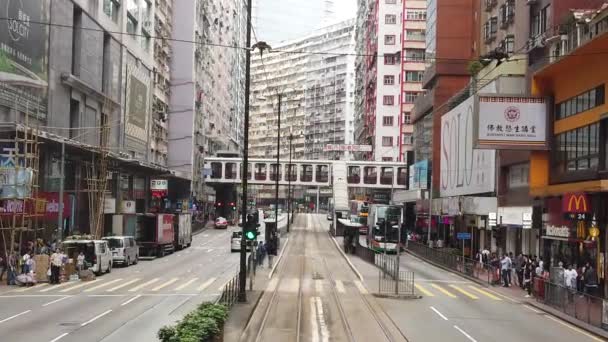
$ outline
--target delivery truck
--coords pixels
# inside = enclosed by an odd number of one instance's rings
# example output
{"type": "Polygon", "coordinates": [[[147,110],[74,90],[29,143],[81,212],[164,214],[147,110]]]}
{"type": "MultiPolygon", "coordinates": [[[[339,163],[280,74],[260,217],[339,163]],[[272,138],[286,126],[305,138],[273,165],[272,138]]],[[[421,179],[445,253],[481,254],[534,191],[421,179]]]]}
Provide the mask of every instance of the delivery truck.
{"type": "Polygon", "coordinates": [[[186,248],[190,246],[192,241],[192,223],[190,214],[178,214],[174,216],[174,232],[175,236],[174,241],[174,246],[176,250],[180,250],[186,248]]]}
{"type": "Polygon", "coordinates": [[[138,216],[136,235],[137,243],[139,247],[139,255],[142,257],[151,256],[162,257],[167,254],[173,253],[175,249],[175,239],[174,214],[153,214],[151,213],[138,216]]]}

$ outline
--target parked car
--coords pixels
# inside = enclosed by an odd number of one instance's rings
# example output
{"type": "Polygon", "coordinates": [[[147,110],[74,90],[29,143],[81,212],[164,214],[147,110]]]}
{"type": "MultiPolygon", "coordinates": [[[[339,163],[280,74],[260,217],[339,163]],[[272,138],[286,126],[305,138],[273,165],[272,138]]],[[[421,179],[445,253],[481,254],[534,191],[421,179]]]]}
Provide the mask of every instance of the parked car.
{"type": "Polygon", "coordinates": [[[215,221],[215,228],[218,229],[227,229],[228,227],[228,221],[223,217],[218,217],[215,221]]]}
{"type": "Polygon", "coordinates": [[[111,252],[107,241],[103,240],[65,240],[62,244],[64,250],[69,258],[76,262],[78,255],[82,251],[85,257],[85,266],[95,274],[100,275],[104,272],[110,273],[112,268],[113,261],[111,252]]]}
{"type": "Polygon", "coordinates": [[[104,237],[103,240],[107,241],[112,254],[113,264],[119,263],[124,266],[128,266],[132,264],[137,264],[139,257],[139,248],[136,243],[134,237],[130,236],[113,236],[109,237],[104,237]]]}

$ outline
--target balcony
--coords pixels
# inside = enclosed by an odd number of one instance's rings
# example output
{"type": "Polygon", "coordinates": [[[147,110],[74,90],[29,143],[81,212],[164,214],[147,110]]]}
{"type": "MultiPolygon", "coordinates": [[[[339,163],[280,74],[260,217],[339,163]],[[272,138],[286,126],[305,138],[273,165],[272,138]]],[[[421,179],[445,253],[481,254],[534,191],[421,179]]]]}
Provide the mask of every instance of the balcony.
{"type": "Polygon", "coordinates": [[[434,99],[435,91],[434,89],[430,89],[417,96],[416,100],[414,102],[414,107],[412,111],[412,122],[414,122],[420,118],[426,113],[433,108],[434,99]]]}
{"type": "Polygon", "coordinates": [[[431,63],[433,64],[428,65],[425,69],[423,76],[421,80],[422,86],[424,88],[426,88],[430,82],[434,79],[437,74],[437,66],[436,62],[431,63]]]}

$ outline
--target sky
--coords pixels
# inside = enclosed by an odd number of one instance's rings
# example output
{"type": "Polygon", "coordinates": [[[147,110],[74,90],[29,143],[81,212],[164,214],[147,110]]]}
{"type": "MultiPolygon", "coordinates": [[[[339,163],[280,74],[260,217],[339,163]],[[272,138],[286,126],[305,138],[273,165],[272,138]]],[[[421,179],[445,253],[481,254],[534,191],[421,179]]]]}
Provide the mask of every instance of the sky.
{"type": "Polygon", "coordinates": [[[271,43],[275,43],[300,37],[311,31],[331,24],[340,21],[356,17],[356,0],[254,0],[253,22],[256,35],[259,40],[265,41],[271,43]]]}

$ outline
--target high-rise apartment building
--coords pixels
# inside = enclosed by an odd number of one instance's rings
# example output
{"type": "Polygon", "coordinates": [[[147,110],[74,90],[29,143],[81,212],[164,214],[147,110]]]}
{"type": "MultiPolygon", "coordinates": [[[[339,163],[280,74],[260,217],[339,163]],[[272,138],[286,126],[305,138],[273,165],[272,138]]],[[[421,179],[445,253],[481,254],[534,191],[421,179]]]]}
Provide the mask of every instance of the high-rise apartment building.
{"type": "Polygon", "coordinates": [[[357,59],[357,81],[356,90],[361,100],[356,103],[355,108],[358,127],[354,130],[358,143],[372,145],[372,153],[365,154],[361,157],[378,161],[388,161],[405,160],[405,154],[412,150],[413,130],[411,123],[411,116],[414,100],[422,92],[421,83],[425,57],[426,1],[406,1],[390,0],[376,1],[361,0],[359,4],[357,20],[357,47],[360,54],[357,59]]]}
{"type": "Polygon", "coordinates": [[[344,152],[325,151],[324,147],[329,144],[341,144],[350,141],[347,125],[352,125],[352,118],[354,75],[354,20],[348,20],[313,32],[301,38],[273,47],[276,52],[255,53],[252,57],[252,69],[250,144],[249,152],[251,157],[269,157],[276,156],[276,135],[278,108],[277,104],[278,94],[282,94],[281,114],[282,158],[287,157],[288,151],[287,137],[292,134],[293,158],[322,159],[344,158],[344,152]]]}

